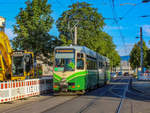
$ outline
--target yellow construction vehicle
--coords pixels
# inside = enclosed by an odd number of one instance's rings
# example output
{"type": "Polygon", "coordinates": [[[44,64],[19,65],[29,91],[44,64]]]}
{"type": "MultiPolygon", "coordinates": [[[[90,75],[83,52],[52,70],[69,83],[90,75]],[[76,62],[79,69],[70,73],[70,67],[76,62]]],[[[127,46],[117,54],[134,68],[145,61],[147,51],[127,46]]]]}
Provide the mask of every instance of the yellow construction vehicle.
{"type": "Polygon", "coordinates": [[[15,80],[23,80],[29,78],[34,78],[34,57],[33,52],[23,51],[13,51],[13,49],[11,47],[10,42],[7,36],[4,32],[5,24],[5,19],[2,17],[0,17],[0,81],[15,80]]]}
{"type": "Polygon", "coordinates": [[[11,48],[9,40],[7,36],[4,32],[5,24],[5,19],[1,17],[0,18],[0,81],[6,80],[10,80],[11,78],[11,64],[12,66],[11,58],[12,48],[11,48]]]}
{"type": "Polygon", "coordinates": [[[32,52],[22,51],[13,51],[12,56],[12,73],[11,80],[21,80],[33,78],[35,77],[34,74],[34,57],[32,52]]]}

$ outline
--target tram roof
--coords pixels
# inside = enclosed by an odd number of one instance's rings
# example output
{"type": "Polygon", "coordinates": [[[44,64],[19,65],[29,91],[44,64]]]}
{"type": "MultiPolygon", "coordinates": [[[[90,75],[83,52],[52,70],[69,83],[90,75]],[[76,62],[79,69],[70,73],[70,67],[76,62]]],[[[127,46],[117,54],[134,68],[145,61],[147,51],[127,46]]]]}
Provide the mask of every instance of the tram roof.
{"type": "Polygon", "coordinates": [[[62,48],[63,49],[68,48],[72,48],[80,52],[83,52],[90,56],[95,57],[95,58],[98,57],[98,59],[103,59],[101,60],[109,61],[109,59],[108,58],[103,56],[98,53],[97,53],[90,49],[84,46],[58,46],[54,48],[57,49],[61,49],[62,48]]]}

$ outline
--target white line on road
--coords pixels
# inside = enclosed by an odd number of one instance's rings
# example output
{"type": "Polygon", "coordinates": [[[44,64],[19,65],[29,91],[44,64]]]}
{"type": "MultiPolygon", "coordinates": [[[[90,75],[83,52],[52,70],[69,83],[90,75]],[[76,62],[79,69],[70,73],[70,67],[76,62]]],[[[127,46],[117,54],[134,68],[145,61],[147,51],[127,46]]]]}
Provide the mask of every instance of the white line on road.
{"type": "Polygon", "coordinates": [[[130,80],[128,82],[128,84],[127,84],[122,97],[119,105],[116,111],[116,113],[120,113],[121,108],[124,100],[126,97],[126,93],[128,90],[128,88],[130,80]]]}

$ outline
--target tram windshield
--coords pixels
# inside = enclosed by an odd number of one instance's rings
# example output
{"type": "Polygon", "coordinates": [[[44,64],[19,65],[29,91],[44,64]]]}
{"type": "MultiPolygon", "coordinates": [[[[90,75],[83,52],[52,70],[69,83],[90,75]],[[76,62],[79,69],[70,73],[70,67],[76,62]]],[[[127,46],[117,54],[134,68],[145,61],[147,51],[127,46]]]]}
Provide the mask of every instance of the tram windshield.
{"type": "Polygon", "coordinates": [[[12,58],[13,60],[12,64],[13,76],[24,76],[24,60],[23,56],[15,56],[12,58]]]}
{"type": "Polygon", "coordinates": [[[55,64],[54,71],[74,71],[75,69],[75,53],[73,49],[62,49],[64,50],[60,49],[58,50],[56,50],[55,53],[55,64]]]}
{"type": "Polygon", "coordinates": [[[55,71],[74,71],[75,65],[74,59],[68,59],[70,58],[66,59],[62,58],[63,59],[55,59],[55,71]]]}

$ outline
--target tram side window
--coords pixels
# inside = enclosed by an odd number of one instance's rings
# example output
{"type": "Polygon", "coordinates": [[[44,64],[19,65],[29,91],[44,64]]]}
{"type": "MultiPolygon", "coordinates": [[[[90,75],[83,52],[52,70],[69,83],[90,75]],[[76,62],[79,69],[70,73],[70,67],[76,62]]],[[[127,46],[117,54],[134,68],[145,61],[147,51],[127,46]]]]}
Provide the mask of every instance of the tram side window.
{"type": "Polygon", "coordinates": [[[109,68],[109,64],[110,63],[106,62],[106,67],[109,68]]]}
{"type": "Polygon", "coordinates": [[[77,69],[84,69],[84,58],[82,53],[77,53],[77,69]]]}
{"type": "Polygon", "coordinates": [[[95,61],[88,59],[87,60],[87,69],[91,70],[96,69],[97,69],[97,66],[96,61],[95,61]]]}
{"type": "Polygon", "coordinates": [[[105,68],[105,62],[102,62],[102,68],[105,68]]]}
{"type": "Polygon", "coordinates": [[[99,62],[99,68],[101,68],[101,62],[99,62]]]}
{"type": "Polygon", "coordinates": [[[103,62],[99,62],[99,68],[102,69],[103,68],[102,63],[103,62]]]}
{"type": "Polygon", "coordinates": [[[105,67],[105,63],[103,62],[99,62],[99,68],[101,68],[101,69],[105,67]]]}
{"type": "Polygon", "coordinates": [[[95,60],[94,63],[94,69],[97,69],[97,65],[95,60]]]}
{"type": "Polygon", "coordinates": [[[90,60],[87,59],[87,69],[90,69],[90,60]]]}

